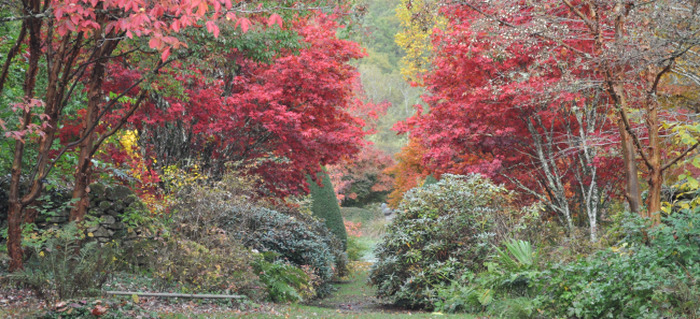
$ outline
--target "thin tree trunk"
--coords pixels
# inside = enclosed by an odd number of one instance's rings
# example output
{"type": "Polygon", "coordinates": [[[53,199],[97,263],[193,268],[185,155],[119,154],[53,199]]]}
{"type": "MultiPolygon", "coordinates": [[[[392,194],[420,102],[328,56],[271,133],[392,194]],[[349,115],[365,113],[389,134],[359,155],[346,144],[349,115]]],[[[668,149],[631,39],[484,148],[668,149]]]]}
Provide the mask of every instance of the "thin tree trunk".
{"type": "Polygon", "coordinates": [[[642,203],[640,186],[636,162],[636,154],[634,145],[631,136],[624,127],[622,120],[619,120],[619,129],[621,137],[621,145],[623,156],[623,161],[626,184],[625,195],[630,207],[631,212],[638,214],[641,212],[641,203],[642,203]]]}
{"type": "MultiPolygon", "coordinates": [[[[619,76],[620,70],[616,70],[616,66],[606,65],[605,79],[609,93],[615,104],[616,109],[618,113],[618,127],[621,138],[621,145],[623,156],[623,161],[626,183],[625,196],[633,213],[640,214],[642,203],[639,179],[636,164],[636,152],[634,142],[626,120],[626,111],[628,107],[622,80],[619,76]]],[[[615,41],[621,47],[625,32],[624,23],[629,13],[629,8],[623,0],[617,0],[613,11],[615,12],[615,26],[614,31],[615,41]]]]}
{"type": "Polygon", "coordinates": [[[617,121],[623,158],[623,170],[625,174],[626,186],[624,195],[630,207],[631,213],[640,214],[642,200],[639,180],[636,162],[636,151],[633,138],[628,130],[628,125],[625,121],[626,117],[626,110],[628,106],[624,94],[624,89],[620,86],[622,85],[615,83],[619,81],[612,75],[614,71],[608,70],[606,74],[607,89],[609,94],[613,101],[618,114],[618,119],[617,121]]]}
{"type": "MultiPolygon", "coordinates": [[[[8,220],[8,233],[7,246],[10,259],[9,270],[14,271],[23,268],[23,252],[21,248],[21,224],[23,220],[23,209],[28,204],[22,201],[20,192],[20,188],[22,169],[22,160],[24,153],[25,144],[21,141],[16,140],[14,144],[15,148],[13,162],[11,169],[11,179],[9,199],[8,220]]],[[[29,55],[28,68],[25,74],[25,80],[23,85],[24,95],[24,102],[29,103],[34,97],[34,91],[36,84],[36,79],[38,72],[38,64],[41,51],[40,35],[42,21],[38,18],[33,17],[27,19],[25,23],[29,34],[29,55]]],[[[38,0],[24,2],[24,11],[28,14],[39,11],[40,5],[38,0]]],[[[26,130],[31,120],[31,110],[26,110],[23,115],[22,131],[26,130]]]]}
{"type": "Polygon", "coordinates": [[[90,129],[97,120],[101,98],[102,81],[104,74],[104,66],[103,62],[99,61],[95,64],[90,81],[90,85],[88,93],[88,100],[87,113],[83,121],[83,134],[87,134],[86,138],[80,143],[80,151],[75,176],[75,183],[72,195],[72,198],[77,201],[70,214],[70,221],[78,221],[82,220],[87,212],[89,205],[88,188],[92,171],[91,166],[92,153],[95,139],[95,131],[90,129]]]}
{"type": "MultiPolygon", "coordinates": [[[[78,159],[78,163],[75,174],[75,182],[72,197],[77,202],[70,212],[69,221],[78,221],[82,220],[88,211],[89,205],[88,186],[89,186],[92,173],[92,156],[94,153],[96,137],[96,131],[94,128],[98,124],[101,104],[103,96],[102,92],[102,88],[105,72],[105,66],[106,60],[112,53],[119,41],[117,40],[106,41],[97,49],[96,60],[89,80],[87,112],[83,120],[83,136],[85,137],[79,145],[80,151],[78,159]]],[[[102,36],[96,32],[94,42],[104,41],[102,36]]]]}
{"type": "Polygon", "coordinates": [[[663,181],[663,176],[660,146],[658,112],[656,103],[651,102],[647,104],[647,113],[646,124],[649,137],[649,176],[648,180],[649,186],[649,194],[647,200],[647,214],[655,226],[660,223],[661,197],[661,192],[663,181]]]}

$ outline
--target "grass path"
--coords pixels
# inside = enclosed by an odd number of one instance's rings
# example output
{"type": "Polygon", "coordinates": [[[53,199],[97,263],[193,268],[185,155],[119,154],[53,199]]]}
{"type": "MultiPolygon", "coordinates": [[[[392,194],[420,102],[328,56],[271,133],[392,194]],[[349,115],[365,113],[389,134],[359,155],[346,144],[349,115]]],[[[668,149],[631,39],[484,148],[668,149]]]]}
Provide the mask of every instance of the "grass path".
{"type": "Polygon", "coordinates": [[[205,314],[197,316],[182,314],[174,314],[165,316],[165,318],[282,318],[296,319],[317,318],[364,318],[368,319],[395,318],[473,318],[465,315],[448,315],[410,311],[396,308],[383,304],[374,297],[374,290],[366,284],[370,263],[365,262],[347,281],[336,284],[338,290],[330,297],[307,304],[275,305],[273,309],[269,309],[263,313],[258,312],[252,313],[234,313],[230,312],[214,314],[205,314]]]}
{"type": "Polygon", "coordinates": [[[370,247],[361,262],[353,263],[353,271],[346,281],[335,284],[337,291],[331,296],[305,304],[275,305],[261,312],[243,313],[234,313],[230,312],[215,314],[205,314],[197,316],[182,314],[172,314],[163,317],[176,319],[187,318],[283,318],[288,319],[325,318],[352,318],[365,319],[398,318],[474,318],[466,315],[447,315],[401,309],[384,304],[374,296],[375,289],[366,284],[374,257],[372,252],[377,242],[375,238],[364,237],[360,239],[370,247]]]}

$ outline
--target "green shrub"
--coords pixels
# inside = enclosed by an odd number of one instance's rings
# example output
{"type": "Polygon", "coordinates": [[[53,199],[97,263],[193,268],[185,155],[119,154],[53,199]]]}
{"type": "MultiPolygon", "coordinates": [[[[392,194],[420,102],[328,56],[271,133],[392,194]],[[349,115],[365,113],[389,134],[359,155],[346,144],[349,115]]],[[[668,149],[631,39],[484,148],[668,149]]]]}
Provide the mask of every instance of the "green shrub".
{"type": "Polygon", "coordinates": [[[361,241],[359,237],[349,236],[347,246],[347,256],[349,261],[359,261],[365,254],[369,248],[367,244],[361,241]]]}
{"type": "Polygon", "coordinates": [[[173,183],[172,188],[176,199],[171,207],[172,215],[171,227],[181,238],[194,242],[187,245],[199,244],[214,252],[225,253],[224,240],[215,240],[208,244],[211,230],[219,230],[232,240],[250,249],[275,252],[287,262],[301,269],[308,268],[313,288],[317,295],[322,296],[331,291],[330,281],[335,275],[342,276],[347,270],[347,259],[341,241],[331,234],[326,226],[304,211],[306,206],[275,203],[262,198],[255,192],[258,177],[247,175],[243,176],[233,171],[223,176],[221,180],[216,182],[195,180],[183,184],[173,183]]]}
{"type": "Polygon", "coordinates": [[[309,184],[310,194],[313,200],[312,209],[313,215],[325,221],[326,226],[331,230],[331,232],[341,240],[344,251],[347,246],[347,236],[340,209],[329,175],[323,170],[316,175],[321,182],[322,186],[316,183],[307,175],[307,181],[309,184]]]}
{"type": "Polygon", "coordinates": [[[298,302],[315,296],[314,290],[311,284],[311,277],[301,269],[287,262],[277,259],[278,254],[269,252],[257,255],[253,263],[253,267],[266,287],[268,300],[275,302],[298,302]]]}
{"type": "Polygon", "coordinates": [[[626,226],[629,236],[618,245],[601,251],[587,258],[568,264],[554,266],[551,270],[551,274],[542,278],[542,284],[551,298],[551,311],[556,314],[580,318],[601,318],[605,317],[626,318],[676,318],[680,317],[693,318],[700,317],[700,233],[700,208],[693,212],[687,211],[675,213],[664,219],[664,223],[651,229],[644,236],[645,223],[641,222],[639,217],[628,215],[626,226]]]}
{"type": "Polygon", "coordinates": [[[449,285],[446,285],[437,289],[437,300],[435,303],[435,310],[438,311],[452,313],[462,312],[477,313],[483,311],[491,300],[492,294],[489,289],[485,289],[474,284],[471,284],[475,278],[475,274],[471,272],[465,271],[460,277],[452,280],[449,285]]]}
{"type": "Polygon", "coordinates": [[[253,260],[253,255],[250,251],[235,240],[227,236],[220,230],[212,229],[208,236],[202,237],[197,241],[186,238],[179,234],[171,236],[163,240],[161,246],[157,248],[158,253],[154,265],[154,277],[178,286],[180,291],[188,293],[211,293],[244,294],[253,299],[257,299],[263,295],[257,288],[260,284],[249,263],[253,260]]]}
{"type": "Polygon", "coordinates": [[[86,243],[80,243],[84,238],[83,232],[72,222],[60,229],[50,231],[44,234],[40,243],[28,247],[31,256],[24,266],[24,269],[10,275],[11,280],[30,288],[43,298],[61,300],[75,297],[95,295],[100,294],[100,289],[107,279],[114,267],[115,249],[109,244],[101,245],[94,241],[86,243]]]}
{"type": "Polygon", "coordinates": [[[400,212],[389,226],[384,238],[375,251],[378,261],[373,267],[370,276],[371,284],[377,287],[377,295],[401,306],[433,308],[438,299],[437,289],[446,286],[454,279],[467,270],[475,271],[481,269],[482,263],[490,254],[494,240],[494,234],[490,232],[492,216],[503,209],[508,197],[508,192],[502,187],[493,185],[490,181],[479,175],[462,176],[445,174],[442,180],[435,184],[413,189],[407,192],[399,206],[400,212]]]}
{"type": "Polygon", "coordinates": [[[527,241],[510,239],[510,240],[504,242],[505,249],[495,248],[496,252],[497,252],[496,259],[498,261],[499,265],[512,272],[516,271],[533,269],[537,266],[538,258],[538,254],[537,250],[533,248],[531,244],[527,241]]]}
{"type": "Polygon", "coordinates": [[[228,210],[227,214],[232,218],[227,227],[245,246],[253,248],[263,252],[270,251],[277,253],[289,262],[299,267],[310,266],[320,281],[316,290],[319,297],[329,294],[332,287],[330,282],[334,275],[342,276],[346,270],[334,267],[341,267],[346,268],[347,258],[338,239],[329,232],[325,225],[315,220],[310,216],[291,216],[269,209],[258,207],[235,207],[228,210]]]}
{"type": "Polygon", "coordinates": [[[486,314],[501,318],[530,318],[539,313],[535,311],[543,303],[538,293],[540,289],[533,284],[540,279],[542,273],[538,269],[538,253],[528,242],[512,239],[504,242],[505,249],[495,248],[495,252],[492,256],[491,261],[485,262],[486,270],[476,274],[469,272],[465,273],[461,278],[451,281],[450,285],[443,288],[438,289],[439,300],[436,304],[436,310],[447,312],[466,312],[486,314]]]}

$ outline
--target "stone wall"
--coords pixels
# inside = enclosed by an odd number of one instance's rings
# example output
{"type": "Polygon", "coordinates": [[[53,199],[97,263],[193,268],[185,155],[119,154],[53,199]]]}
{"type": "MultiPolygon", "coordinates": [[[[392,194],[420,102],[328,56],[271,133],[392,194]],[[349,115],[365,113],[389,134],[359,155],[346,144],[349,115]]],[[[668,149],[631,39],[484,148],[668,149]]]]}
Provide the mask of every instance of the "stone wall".
{"type": "MultiPolygon", "coordinates": [[[[126,232],[127,228],[122,219],[125,214],[130,211],[144,211],[145,207],[136,195],[127,187],[119,185],[113,186],[106,186],[99,183],[90,185],[90,204],[88,215],[96,218],[101,222],[97,225],[86,230],[99,242],[107,242],[113,240],[131,239],[137,237],[135,232],[126,232]]],[[[45,192],[49,200],[35,204],[33,209],[28,209],[35,217],[35,221],[40,230],[52,227],[59,227],[68,223],[70,209],[64,205],[70,201],[70,189],[62,189],[45,192]]],[[[7,184],[0,180],[0,229],[6,227],[7,209],[7,184]]]]}

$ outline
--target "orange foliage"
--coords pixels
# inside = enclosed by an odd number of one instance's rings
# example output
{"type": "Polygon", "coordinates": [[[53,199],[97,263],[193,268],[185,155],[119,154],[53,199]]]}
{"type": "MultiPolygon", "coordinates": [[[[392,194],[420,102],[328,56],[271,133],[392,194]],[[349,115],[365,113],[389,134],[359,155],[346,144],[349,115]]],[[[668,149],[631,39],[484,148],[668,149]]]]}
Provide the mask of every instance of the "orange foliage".
{"type": "Polygon", "coordinates": [[[348,236],[359,237],[363,236],[362,235],[362,230],[361,232],[362,223],[358,222],[344,221],[344,223],[348,236]]]}
{"type": "Polygon", "coordinates": [[[397,208],[405,192],[419,185],[430,173],[422,162],[426,150],[419,141],[411,138],[408,145],[402,148],[401,152],[396,155],[397,163],[385,171],[394,177],[394,190],[388,196],[388,204],[393,208],[397,208]]]}

